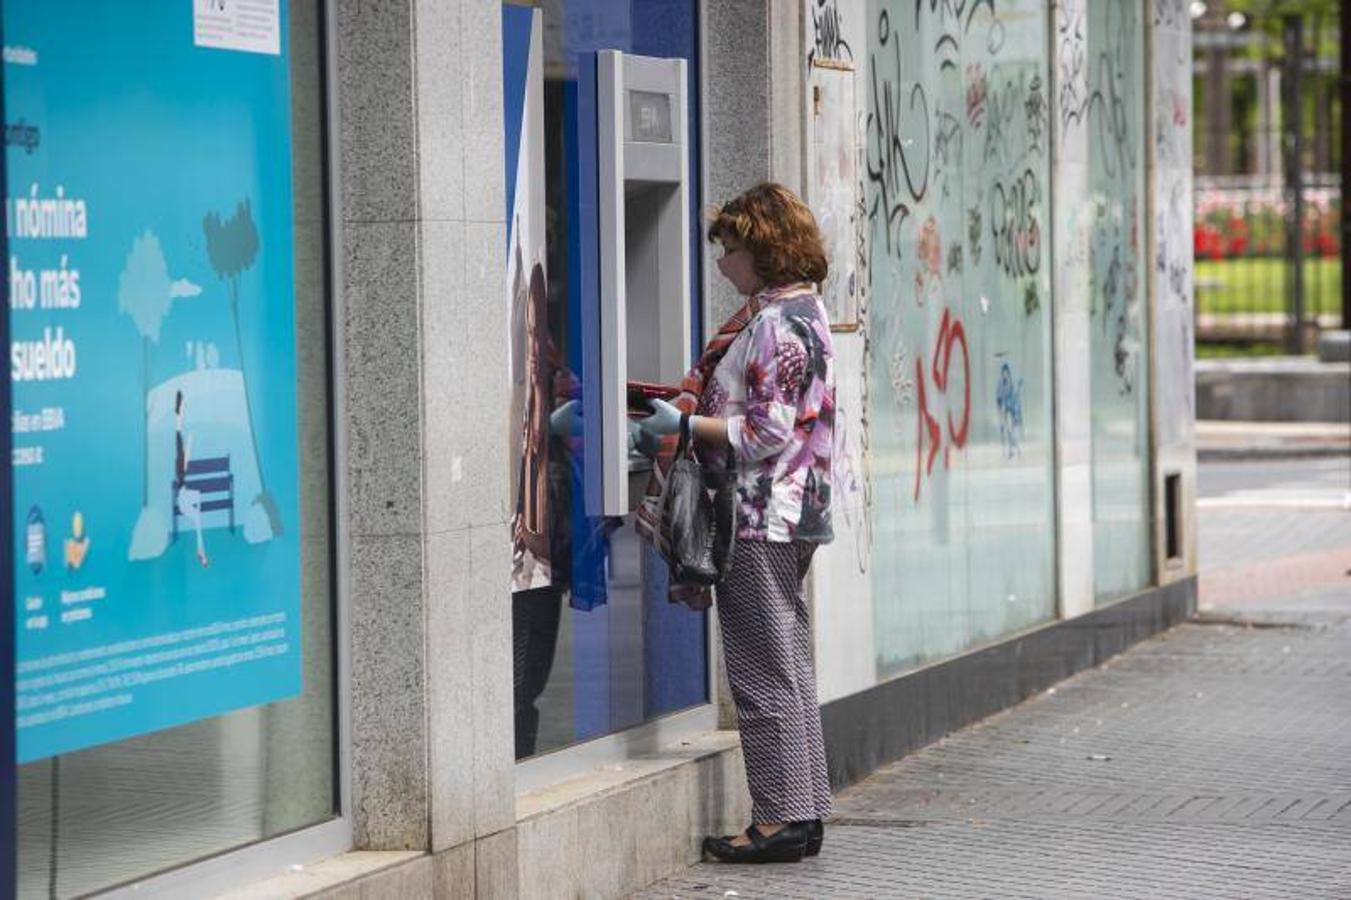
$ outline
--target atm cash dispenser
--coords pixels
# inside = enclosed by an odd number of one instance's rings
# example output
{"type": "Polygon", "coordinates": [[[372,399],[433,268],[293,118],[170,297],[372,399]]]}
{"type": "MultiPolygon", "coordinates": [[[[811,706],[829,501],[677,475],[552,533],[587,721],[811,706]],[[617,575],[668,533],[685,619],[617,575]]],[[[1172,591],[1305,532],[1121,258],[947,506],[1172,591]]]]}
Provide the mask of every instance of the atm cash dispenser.
{"type": "Polygon", "coordinates": [[[634,56],[614,51],[596,53],[596,160],[600,326],[600,407],[599,454],[588,453],[588,462],[601,468],[601,473],[588,472],[588,513],[624,516],[639,504],[650,467],[646,458],[631,458],[627,450],[627,383],[631,380],[676,385],[689,369],[691,341],[689,167],[685,60],[634,56]]]}

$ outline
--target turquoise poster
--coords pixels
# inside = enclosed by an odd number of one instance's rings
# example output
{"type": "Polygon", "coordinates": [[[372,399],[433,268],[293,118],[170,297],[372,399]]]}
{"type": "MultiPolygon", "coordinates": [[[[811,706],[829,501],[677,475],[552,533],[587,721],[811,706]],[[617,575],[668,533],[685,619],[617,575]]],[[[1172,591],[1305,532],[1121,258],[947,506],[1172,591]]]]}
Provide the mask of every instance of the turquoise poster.
{"type": "Polygon", "coordinates": [[[289,69],[285,10],[277,0],[160,0],[131,4],[106,0],[32,0],[3,4],[7,262],[11,347],[18,759],[26,762],[297,695],[301,691],[298,508],[289,69]]]}

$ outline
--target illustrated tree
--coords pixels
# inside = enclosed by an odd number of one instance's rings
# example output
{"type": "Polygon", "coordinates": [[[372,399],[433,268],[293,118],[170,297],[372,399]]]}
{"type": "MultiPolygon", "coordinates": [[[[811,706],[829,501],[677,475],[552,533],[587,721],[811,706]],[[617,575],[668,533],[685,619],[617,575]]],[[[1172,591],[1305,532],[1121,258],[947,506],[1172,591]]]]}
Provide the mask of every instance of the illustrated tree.
{"type": "Polygon", "coordinates": [[[241,275],[256,263],[260,245],[258,231],[252,216],[250,200],[245,199],[238,204],[231,218],[223,219],[217,212],[210,212],[203,219],[203,229],[209,261],[214,271],[227,285],[240,369],[244,384],[244,396],[253,454],[259,475],[260,493],[254,502],[261,504],[269,519],[273,534],[281,534],[281,522],[278,508],[266,485],[266,479],[258,447],[240,326],[239,308],[241,275]]]}
{"type": "Polygon", "coordinates": [[[150,367],[151,345],[159,342],[161,324],[172,303],[172,285],[160,241],[151,231],[147,230],[134,240],[119,280],[118,291],[118,310],[131,318],[142,340],[142,405],[143,457],[145,472],[143,487],[143,507],[148,505],[150,473],[149,462],[147,409],[150,386],[150,367]]]}

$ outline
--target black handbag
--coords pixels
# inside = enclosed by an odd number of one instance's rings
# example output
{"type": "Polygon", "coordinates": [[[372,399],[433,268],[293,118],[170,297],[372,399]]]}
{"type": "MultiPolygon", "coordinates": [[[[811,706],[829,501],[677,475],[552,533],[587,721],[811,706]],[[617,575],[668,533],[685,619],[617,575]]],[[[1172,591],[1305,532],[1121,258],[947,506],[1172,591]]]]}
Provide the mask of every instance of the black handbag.
{"type": "Polygon", "coordinates": [[[661,528],[667,538],[664,556],[669,566],[672,583],[705,586],[718,584],[729,572],[736,538],[736,472],[729,452],[726,466],[720,470],[703,466],[691,452],[688,428],[683,422],[679,443],[666,479],[659,507],[661,528]]]}

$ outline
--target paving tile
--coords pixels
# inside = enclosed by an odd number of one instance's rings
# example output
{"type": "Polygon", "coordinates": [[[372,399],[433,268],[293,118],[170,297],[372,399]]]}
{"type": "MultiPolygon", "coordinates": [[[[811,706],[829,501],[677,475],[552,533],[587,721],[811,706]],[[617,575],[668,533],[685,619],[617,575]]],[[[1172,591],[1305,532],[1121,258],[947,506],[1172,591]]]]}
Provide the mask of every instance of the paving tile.
{"type": "Polygon", "coordinates": [[[823,855],[797,865],[765,867],[701,864],[636,896],[647,898],[749,897],[1351,897],[1351,589],[1283,617],[1279,602],[1218,617],[1228,624],[1184,624],[1044,693],[942,740],[880,771],[838,796],[823,855]]]}

